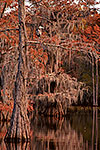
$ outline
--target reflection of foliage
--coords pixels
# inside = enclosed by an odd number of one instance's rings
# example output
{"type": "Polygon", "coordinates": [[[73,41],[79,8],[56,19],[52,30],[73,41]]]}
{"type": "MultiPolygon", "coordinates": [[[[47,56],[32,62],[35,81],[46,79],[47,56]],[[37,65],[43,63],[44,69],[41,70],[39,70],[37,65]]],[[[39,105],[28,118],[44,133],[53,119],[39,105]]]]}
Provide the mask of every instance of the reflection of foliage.
{"type": "MultiPolygon", "coordinates": [[[[93,118],[92,114],[92,110],[87,108],[86,110],[86,107],[84,111],[84,108],[82,111],[81,109],[76,112],[77,113],[73,112],[69,115],[68,121],[69,119],[70,121],[71,127],[77,131],[78,133],[82,132],[81,133],[83,136],[84,140],[89,142],[91,145],[92,141],[92,124],[93,126],[92,122],[93,124],[92,116],[93,118]]],[[[100,137],[100,128],[98,128],[98,135],[99,133],[98,137],[100,137]]],[[[100,111],[98,110],[99,111],[98,118],[100,115],[100,111]]],[[[100,122],[98,119],[98,124],[99,126],[100,122]]]]}
{"type": "Polygon", "coordinates": [[[85,140],[88,140],[90,143],[91,139],[92,135],[91,137],[92,133],[91,135],[92,130],[91,132],[92,126],[92,118],[90,114],[86,115],[88,114],[84,115],[86,114],[80,114],[82,115],[79,114],[75,115],[77,114],[74,115],[70,117],[70,122],[73,129],[74,127],[74,129],[78,131],[76,132],[81,132],[85,140]]]}
{"type": "MultiPolygon", "coordinates": [[[[72,111],[70,111],[66,118],[66,119],[63,120],[60,126],[59,127],[59,123],[60,119],[56,120],[56,118],[46,118],[46,119],[44,118],[40,119],[40,117],[37,121],[37,124],[35,126],[35,131],[34,136],[36,132],[36,135],[40,134],[41,136],[37,138],[37,142],[40,142],[38,141],[43,140],[43,134],[45,138],[47,137],[46,141],[47,140],[48,142],[48,136],[50,139],[51,134],[55,133],[54,134],[52,141],[53,142],[57,140],[54,140],[55,134],[57,139],[58,139],[59,139],[59,138],[57,138],[57,133],[59,133],[59,137],[60,137],[60,134],[62,134],[62,140],[65,137],[67,141],[66,133],[67,135],[68,131],[69,125],[71,126],[70,131],[70,132],[75,131],[75,133],[77,133],[79,137],[82,135],[84,141],[84,145],[87,140],[89,144],[88,146],[91,147],[92,141],[92,112],[91,108],[85,108],[85,109],[81,107],[80,108],[78,107],[74,107],[72,111]],[[77,112],[76,110],[77,108],[77,112]]],[[[33,125],[35,121],[36,123],[36,120],[34,120],[33,124],[32,122],[32,126],[34,129],[33,125]]],[[[99,127],[98,133],[100,134],[100,129],[99,127]]],[[[98,126],[99,124],[100,122],[98,122],[98,126]]],[[[97,136],[100,137],[100,135],[97,136]]],[[[69,141],[72,142],[72,140],[69,141]]],[[[59,144],[59,140],[58,141],[59,144]]]]}
{"type": "MultiPolygon", "coordinates": [[[[51,147],[55,147],[58,146],[57,143],[61,145],[62,142],[63,144],[64,145],[67,140],[67,134],[70,132],[72,134],[72,138],[73,136],[72,132],[73,133],[79,137],[82,136],[85,144],[85,141],[88,141],[90,147],[92,138],[92,112],[91,108],[87,108],[83,109],[82,107],[74,107],[72,111],[68,114],[66,118],[47,117],[41,117],[37,118],[37,117],[31,119],[31,130],[33,134],[32,137],[32,144],[38,147],[38,143],[40,143],[40,146],[42,141],[45,146],[47,141],[48,143],[48,138],[50,141],[50,145],[51,147]],[[62,141],[60,144],[60,134],[62,138],[61,141],[62,141]],[[64,138],[65,140],[65,141],[63,140],[64,138]]],[[[5,132],[2,131],[6,131],[6,128],[8,128],[8,123],[5,122],[4,125],[1,121],[0,128],[0,138],[2,139],[4,136],[5,132]]],[[[100,129],[99,127],[98,134],[99,134],[98,137],[100,137],[100,129]]],[[[100,117],[100,111],[99,109],[98,117],[100,117]]],[[[100,122],[98,119],[98,124],[99,126],[100,122]]],[[[72,141],[72,139],[70,139],[70,144],[72,141]]]]}
{"type": "Polygon", "coordinates": [[[63,142],[63,145],[64,149],[68,149],[68,148],[70,149],[71,147],[75,148],[77,147],[79,149],[83,148],[83,143],[82,136],[78,137],[78,136],[77,132],[70,127],[70,125],[69,121],[63,118],[55,118],[53,117],[49,118],[45,118],[41,117],[43,118],[35,118],[35,119],[32,123],[33,131],[34,129],[34,134],[33,134],[35,138],[33,138],[33,146],[35,145],[37,148],[38,149],[40,148],[39,145],[41,145],[41,149],[42,150],[44,146],[46,150],[48,143],[50,147],[48,148],[54,149],[59,148],[59,150],[63,142]],[[33,125],[34,123],[34,127],[33,125]],[[39,143],[41,144],[38,144],[39,143]]]}

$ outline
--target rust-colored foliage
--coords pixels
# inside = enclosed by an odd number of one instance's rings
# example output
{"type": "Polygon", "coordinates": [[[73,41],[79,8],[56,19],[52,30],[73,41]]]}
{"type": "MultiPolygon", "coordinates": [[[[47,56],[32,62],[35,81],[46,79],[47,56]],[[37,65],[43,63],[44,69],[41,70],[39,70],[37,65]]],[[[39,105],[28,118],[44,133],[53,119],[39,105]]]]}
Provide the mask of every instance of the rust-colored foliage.
{"type": "Polygon", "coordinates": [[[5,112],[12,113],[13,107],[13,101],[11,101],[5,104],[0,102],[0,112],[5,113],[5,112]]]}
{"type": "MultiPolygon", "coordinates": [[[[29,52],[29,59],[30,57],[34,64],[35,63],[37,70],[42,72],[44,73],[46,69],[48,61],[49,51],[53,52],[54,56],[55,56],[56,60],[57,65],[60,67],[63,65],[63,62],[66,57],[63,56],[69,56],[69,62],[71,59],[71,55],[77,54],[77,52],[81,50],[83,46],[87,47],[86,43],[91,43],[91,48],[94,52],[96,49],[96,52],[99,56],[99,51],[98,46],[100,43],[100,14],[95,10],[89,8],[88,5],[92,5],[96,2],[93,0],[85,0],[84,2],[80,1],[77,5],[73,0],[67,1],[54,1],[50,0],[36,1],[33,0],[34,5],[31,6],[31,9],[28,5],[26,8],[27,9],[25,21],[26,25],[27,35],[27,40],[30,41],[34,41],[38,42],[37,46],[28,46],[29,52]],[[36,28],[40,26],[38,25],[42,25],[44,28],[41,38],[38,38],[36,34],[36,28]],[[48,45],[45,46],[47,46],[45,50],[43,49],[44,43],[48,45]],[[93,47],[92,43],[95,42],[97,46],[93,47]],[[49,47],[50,45],[54,48],[49,47]],[[58,58],[56,58],[57,55],[58,58]],[[59,54],[56,53],[58,52],[59,54]]],[[[0,39],[5,42],[4,43],[5,46],[1,46],[1,53],[3,53],[9,51],[13,51],[15,47],[18,47],[18,35],[19,31],[18,30],[19,25],[18,22],[18,9],[17,0],[12,4],[13,0],[1,0],[0,3],[1,3],[0,8],[0,14],[1,12],[2,16],[0,19],[0,39]],[[4,10],[6,6],[6,8],[10,7],[11,11],[10,12],[5,14],[3,12],[3,8],[4,10]]],[[[84,48],[84,52],[88,50],[88,48],[84,48]]],[[[57,70],[62,70],[62,68],[57,68],[59,69],[57,70]]]]}

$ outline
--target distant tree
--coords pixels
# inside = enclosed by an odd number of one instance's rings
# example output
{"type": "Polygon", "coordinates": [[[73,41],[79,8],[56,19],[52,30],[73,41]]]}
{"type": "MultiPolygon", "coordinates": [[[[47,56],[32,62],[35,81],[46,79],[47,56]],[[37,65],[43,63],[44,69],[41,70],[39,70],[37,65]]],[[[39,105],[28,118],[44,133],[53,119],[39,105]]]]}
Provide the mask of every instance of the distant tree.
{"type": "Polygon", "coordinates": [[[98,77],[99,79],[98,74],[99,72],[98,63],[100,60],[100,24],[99,26],[100,22],[100,15],[97,11],[96,9],[95,11],[91,11],[91,12],[87,20],[87,25],[85,29],[82,34],[83,34],[83,38],[84,42],[89,43],[90,43],[91,47],[90,45],[91,50],[92,54],[91,52],[92,62],[92,72],[93,88],[93,105],[96,106],[94,105],[98,106],[98,84],[99,80],[98,77]],[[95,81],[95,69],[96,71],[96,84],[95,81]]]}

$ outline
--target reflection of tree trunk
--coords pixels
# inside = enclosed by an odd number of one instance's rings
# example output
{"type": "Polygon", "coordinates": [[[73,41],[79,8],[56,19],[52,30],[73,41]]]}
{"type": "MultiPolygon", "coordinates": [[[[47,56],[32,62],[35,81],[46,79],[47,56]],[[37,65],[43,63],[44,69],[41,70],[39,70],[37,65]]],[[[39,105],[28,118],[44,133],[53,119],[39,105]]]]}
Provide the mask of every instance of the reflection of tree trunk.
{"type": "Polygon", "coordinates": [[[92,150],[94,150],[94,143],[96,142],[95,146],[95,150],[98,150],[98,109],[96,108],[97,109],[93,109],[93,119],[92,132],[92,150]],[[96,137],[96,141],[94,141],[94,137],[95,125],[95,119],[96,121],[96,135],[95,133],[96,137]],[[96,120],[95,118],[96,116],[96,120]]]}
{"type": "Polygon", "coordinates": [[[47,150],[49,150],[49,139],[47,142],[47,150]]]}
{"type": "Polygon", "coordinates": [[[14,144],[16,143],[6,143],[6,149],[9,150],[19,150],[24,149],[22,150],[30,149],[30,143],[24,142],[26,143],[21,144],[23,143],[14,144]]]}
{"type": "Polygon", "coordinates": [[[94,150],[94,131],[95,119],[95,109],[93,109],[93,117],[92,130],[92,150],[94,150]]]}
{"type": "Polygon", "coordinates": [[[96,59],[96,106],[98,106],[98,59],[96,59]]]}
{"type": "Polygon", "coordinates": [[[29,139],[29,135],[30,129],[29,120],[27,114],[27,107],[26,90],[26,80],[28,72],[27,65],[27,56],[26,51],[27,53],[26,41],[27,37],[25,27],[25,7],[24,0],[18,0],[18,7],[19,25],[19,51],[18,68],[16,78],[14,94],[14,106],[11,121],[11,123],[6,135],[5,140],[8,141],[13,141],[15,142],[24,140],[22,141],[24,141],[29,139]]]}
{"type": "Polygon", "coordinates": [[[89,148],[88,145],[88,141],[86,141],[86,150],[90,149],[89,148]]]}
{"type": "Polygon", "coordinates": [[[92,76],[93,88],[93,105],[95,105],[95,87],[94,74],[94,58],[92,53],[92,76]]]}
{"type": "Polygon", "coordinates": [[[98,109],[96,107],[96,150],[98,150],[98,109]]]}

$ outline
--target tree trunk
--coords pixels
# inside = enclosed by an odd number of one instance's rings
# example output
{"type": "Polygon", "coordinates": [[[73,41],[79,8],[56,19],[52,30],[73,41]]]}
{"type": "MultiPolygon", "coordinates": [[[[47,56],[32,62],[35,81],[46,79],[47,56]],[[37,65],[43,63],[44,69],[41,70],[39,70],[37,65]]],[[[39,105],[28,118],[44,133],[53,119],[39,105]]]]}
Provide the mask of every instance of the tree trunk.
{"type": "Polygon", "coordinates": [[[28,141],[30,137],[29,138],[30,128],[29,120],[27,114],[27,107],[26,90],[26,81],[28,72],[27,63],[27,49],[26,42],[27,38],[25,26],[25,7],[24,0],[18,0],[18,8],[19,26],[19,46],[18,50],[19,50],[18,68],[16,78],[15,87],[13,95],[14,99],[14,106],[11,121],[10,126],[5,137],[5,141],[17,142],[24,141],[28,141]]]}
{"type": "Polygon", "coordinates": [[[96,57],[96,106],[98,106],[98,59],[96,57]]]}
{"type": "Polygon", "coordinates": [[[70,72],[71,64],[71,49],[69,49],[69,70],[70,72]]]}
{"type": "Polygon", "coordinates": [[[92,53],[92,76],[93,88],[93,106],[95,106],[95,87],[94,74],[94,58],[92,53]]]}

